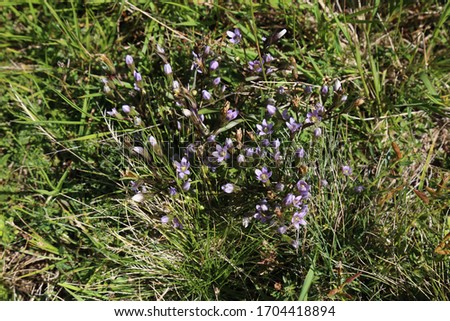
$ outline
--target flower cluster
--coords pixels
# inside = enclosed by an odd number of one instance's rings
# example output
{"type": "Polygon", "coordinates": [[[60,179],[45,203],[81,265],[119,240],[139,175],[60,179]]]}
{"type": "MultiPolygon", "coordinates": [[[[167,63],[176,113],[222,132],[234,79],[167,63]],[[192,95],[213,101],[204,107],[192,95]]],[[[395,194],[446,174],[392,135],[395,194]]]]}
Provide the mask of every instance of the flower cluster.
{"type": "MultiPolygon", "coordinates": [[[[115,107],[107,112],[108,116],[121,120],[128,120],[136,126],[145,129],[144,122],[160,118],[162,114],[168,116],[159,123],[171,125],[163,130],[153,129],[146,142],[133,147],[135,153],[143,156],[144,161],[153,165],[170,163],[171,169],[163,172],[168,176],[159,178],[159,189],[169,198],[182,199],[190,194],[203,195],[210,193],[226,200],[233,197],[243,197],[252,204],[244,215],[245,227],[252,221],[271,225],[276,233],[294,235],[291,244],[298,248],[300,228],[307,224],[311,195],[317,192],[313,186],[325,186],[322,180],[317,179],[307,165],[313,162],[311,148],[306,150],[304,146],[312,146],[323,137],[324,132],[322,122],[328,118],[327,109],[331,110],[346,102],[346,97],[341,82],[337,79],[333,85],[328,84],[317,86],[303,83],[303,89],[298,90],[300,84],[277,86],[266,90],[261,94],[254,91],[251,83],[232,83],[228,74],[221,74],[221,69],[232,64],[243,74],[251,74],[252,81],[262,79],[262,72],[276,83],[284,78],[293,67],[286,68],[286,61],[279,63],[282,58],[269,48],[287,34],[285,29],[264,40],[265,51],[260,57],[244,59],[224,56],[221,46],[200,45],[191,51],[190,69],[170,64],[169,53],[157,44],[155,53],[161,58],[160,73],[163,78],[164,96],[168,98],[163,107],[147,110],[147,116],[131,103],[122,105],[121,112],[115,107]],[[247,87],[250,98],[243,99],[238,91],[247,87]],[[160,142],[163,135],[169,142],[166,147],[160,142]],[[186,77],[186,69],[192,77],[186,77]]],[[[145,96],[148,89],[131,55],[127,55],[125,59],[135,95],[145,96]]],[[[236,47],[246,45],[245,39],[238,28],[226,32],[228,39],[224,39],[222,46],[236,47]]],[[[160,221],[164,224],[171,222],[174,228],[184,228],[187,221],[165,214],[160,221]]],[[[133,187],[135,202],[143,202],[146,191],[133,187]]],[[[353,170],[346,163],[342,168],[342,174],[350,178],[353,170]]],[[[362,186],[354,190],[360,194],[363,190],[362,186]]]]}

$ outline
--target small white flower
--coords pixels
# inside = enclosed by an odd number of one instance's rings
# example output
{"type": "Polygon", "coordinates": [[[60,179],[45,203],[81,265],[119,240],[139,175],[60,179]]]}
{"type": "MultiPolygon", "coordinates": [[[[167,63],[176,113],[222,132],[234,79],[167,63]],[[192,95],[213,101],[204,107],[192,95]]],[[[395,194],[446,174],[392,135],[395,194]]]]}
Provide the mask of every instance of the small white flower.
{"type": "Polygon", "coordinates": [[[172,84],[172,87],[174,91],[178,91],[180,89],[180,85],[178,81],[176,80],[174,80],[172,84]]]}
{"type": "Polygon", "coordinates": [[[192,116],[192,112],[188,109],[183,109],[182,111],[185,116],[188,117],[192,116]]]}
{"type": "Polygon", "coordinates": [[[163,67],[165,74],[170,75],[168,74],[172,74],[172,69],[170,64],[168,63],[164,64],[164,67],[163,67]]]}
{"type": "Polygon", "coordinates": [[[150,136],[148,139],[152,147],[155,147],[157,144],[157,142],[154,136],[150,136]]]}
{"type": "Polygon", "coordinates": [[[341,87],[341,83],[338,78],[335,82],[333,88],[335,92],[336,90],[336,92],[341,90],[342,86],[341,87]]]}
{"type": "Polygon", "coordinates": [[[143,202],[145,198],[144,195],[145,194],[139,193],[137,194],[135,194],[132,198],[132,200],[138,203],[139,203],[143,202]]]}
{"type": "Polygon", "coordinates": [[[221,187],[224,192],[227,193],[232,193],[234,190],[234,185],[230,183],[228,183],[226,184],[221,187]]]}
{"type": "Polygon", "coordinates": [[[286,33],[287,31],[288,30],[284,29],[279,32],[278,33],[276,37],[278,38],[276,39],[278,39],[282,38],[286,33]]]}
{"type": "Polygon", "coordinates": [[[133,146],[133,151],[138,154],[140,155],[144,155],[144,148],[139,146],[135,146],[134,148],[133,146]]]}
{"type": "Polygon", "coordinates": [[[156,48],[158,53],[163,54],[165,54],[165,50],[158,44],[157,43],[157,48],[156,48]]]}
{"type": "Polygon", "coordinates": [[[251,217],[244,217],[242,221],[242,226],[243,224],[244,228],[247,228],[251,220],[251,217]]]}

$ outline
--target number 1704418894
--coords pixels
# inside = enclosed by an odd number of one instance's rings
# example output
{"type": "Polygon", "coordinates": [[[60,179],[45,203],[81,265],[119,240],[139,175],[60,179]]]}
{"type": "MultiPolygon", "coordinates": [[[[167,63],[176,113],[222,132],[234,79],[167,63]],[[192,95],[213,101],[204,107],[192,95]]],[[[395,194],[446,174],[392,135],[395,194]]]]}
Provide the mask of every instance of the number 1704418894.
{"type": "Polygon", "coordinates": [[[308,305],[300,306],[277,306],[268,305],[266,306],[257,306],[257,316],[296,316],[300,317],[317,316],[324,316],[328,315],[335,316],[335,311],[334,306],[312,306],[308,305]]]}

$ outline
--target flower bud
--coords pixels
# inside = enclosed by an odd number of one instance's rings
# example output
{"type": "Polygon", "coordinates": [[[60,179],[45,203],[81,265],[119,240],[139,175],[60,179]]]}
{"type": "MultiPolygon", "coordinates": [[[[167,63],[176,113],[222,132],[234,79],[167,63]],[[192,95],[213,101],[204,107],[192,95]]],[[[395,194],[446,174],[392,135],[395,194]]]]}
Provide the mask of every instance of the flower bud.
{"type": "Polygon", "coordinates": [[[341,85],[341,81],[340,83],[339,79],[337,79],[334,84],[333,89],[336,92],[340,91],[342,89],[341,85]]]}
{"type": "Polygon", "coordinates": [[[122,108],[123,112],[128,114],[129,112],[130,114],[131,109],[129,105],[123,105],[122,108]]]}
{"type": "Polygon", "coordinates": [[[219,66],[219,64],[216,60],[212,60],[214,61],[211,61],[210,65],[210,69],[212,70],[216,70],[219,66]]]}
{"type": "Polygon", "coordinates": [[[133,63],[134,61],[132,56],[131,55],[127,55],[125,59],[127,65],[129,66],[133,65],[133,63]]]}
{"type": "Polygon", "coordinates": [[[172,74],[172,69],[170,64],[169,63],[165,63],[167,64],[164,64],[164,73],[167,75],[172,74]]]}
{"type": "Polygon", "coordinates": [[[141,193],[139,193],[135,195],[132,198],[132,200],[138,203],[139,203],[143,202],[145,198],[143,194],[141,193]]]}

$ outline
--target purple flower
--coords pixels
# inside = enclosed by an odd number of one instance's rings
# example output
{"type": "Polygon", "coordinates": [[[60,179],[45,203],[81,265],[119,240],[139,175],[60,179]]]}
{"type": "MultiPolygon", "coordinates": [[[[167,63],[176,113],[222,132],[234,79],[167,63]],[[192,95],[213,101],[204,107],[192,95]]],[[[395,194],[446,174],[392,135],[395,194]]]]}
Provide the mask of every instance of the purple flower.
{"type": "Polygon", "coordinates": [[[139,191],[139,186],[136,182],[132,181],[130,182],[131,188],[131,189],[134,193],[138,193],[139,191]]]}
{"type": "Polygon", "coordinates": [[[295,122],[294,118],[290,117],[289,122],[286,122],[287,127],[289,128],[292,133],[294,133],[298,131],[302,127],[301,124],[295,122]]]}
{"type": "Polygon", "coordinates": [[[216,77],[213,81],[213,85],[216,86],[218,86],[220,84],[221,80],[221,78],[220,77],[216,77]]]}
{"type": "Polygon", "coordinates": [[[345,165],[343,166],[342,167],[342,171],[345,176],[348,176],[352,174],[352,170],[350,166],[346,165],[345,165]]]}
{"type": "Polygon", "coordinates": [[[163,224],[167,224],[169,221],[169,217],[168,216],[165,216],[161,217],[161,223],[163,224]]]}
{"type": "Polygon", "coordinates": [[[136,81],[137,82],[138,82],[142,81],[142,77],[140,73],[136,71],[134,73],[134,77],[136,81]]]}
{"type": "Polygon", "coordinates": [[[219,67],[219,63],[215,60],[214,60],[210,62],[210,70],[215,70],[219,67]]]}
{"type": "Polygon", "coordinates": [[[183,227],[182,223],[180,222],[178,218],[174,218],[172,221],[173,226],[174,228],[178,228],[182,229],[183,227]]]}
{"type": "Polygon", "coordinates": [[[254,148],[249,147],[247,148],[246,149],[246,156],[250,158],[253,157],[254,153],[255,153],[254,148]]]}
{"type": "Polygon", "coordinates": [[[273,154],[273,159],[277,162],[281,161],[283,159],[281,155],[280,151],[276,151],[274,155],[273,154]]]}
{"type": "Polygon", "coordinates": [[[305,182],[304,180],[299,180],[296,185],[297,188],[300,194],[303,198],[307,198],[310,190],[310,185],[305,182]]]}
{"type": "Polygon", "coordinates": [[[305,217],[307,213],[305,213],[307,212],[302,210],[302,211],[294,213],[291,220],[292,225],[298,230],[300,229],[300,225],[306,225],[307,223],[304,218],[305,217]]]}
{"type": "Polygon", "coordinates": [[[173,196],[177,194],[177,191],[175,187],[169,187],[169,193],[172,197],[173,196]]]}
{"type": "Polygon", "coordinates": [[[296,196],[294,196],[293,200],[292,205],[297,208],[301,208],[303,205],[303,197],[300,195],[296,196]]]}
{"type": "Polygon", "coordinates": [[[201,56],[198,55],[194,52],[192,52],[194,59],[193,57],[193,62],[191,66],[191,70],[195,70],[194,69],[199,73],[202,73],[200,66],[204,65],[203,64],[201,56]]]}
{"type": "Polygon", "coordinates": [[[355,190],[356,193],[360,193],[364,190],[364,186],[360,185],[358,186],[356,186],[354,190],[355,190]]]}
{"type": "Polygon", "coordinates": [[[316,128],[313,133],[315,137],[320,137],[322,135],[322,131],[321,128],[316,128]]]}
{"type": "Polygon", "coordinates": [[[130,113],[131,109],[129,105],[123,105],[122,108],[123,112],[126,113],[130,113]]]}
{"type": "Polygon", "coordinates": [[[274,148],[277,149],[280,147],[280,143],[281,144],[279,139],[278,138],[276,139],[272,142],[274,148]]]}
{"type": "Polygon", "coordinates": [[[239,154],[237,158],[238,165],[239,164],[240,164],[244,162],[245,162],[245,156],[241,154],[239,154]]]}
{"type": "Polygon", "coordinates": [[[307,85],[304,87],[304,93],[307,94],[311,94],[313,90],[312,87],[313,86],[307,85]]]}
{"type": "Polygon", "coordinates": [[[126,55],[125,61],[128,66],[131,66],[132,65],[134,61],[132,56],[130,55],[126,55]]]}
{"type": "Polygon", "coordinates": [[[216,135],[212,135],[214,134],[210,135],[207,139],[208,142],[215,142],[216,135]]]}
{"type": "Polygon", "coordinates": [[[171,74],[172,74],[172,68],[170,64],[169,63],[165,63],[163,69],[164,69],[164,73],[168,75],[171,74]]]}
{"type": "Polygon", "coordinates": [[[289,206],[293,204],[295,197],[292,193],[290,193],[284,198],[283,202],[285,206],[289,206]]]}
{"type": "Polygon", "coordinates": [[[289,117],[289,113],[287,109],[285,109],[285,111],[284,109],[282,113],[281,116],[282,114],[282,119],[286,121],[288,120],[290,116],[289,117]]]}
{"type": "Polygon", "coordinates": [[[230,150],[233,146],[233,142],[231,138],[226,138],[224,146],[225,147],[228,149],[230,148],[230,150]]]}
{"type": "Polygon", "coordinates": [[[189,179],[182,184],[182,188],[184,191],[188,191],[190,188],[191,183],[191,179],[189,179]]]}
{"type": "Polygon", "coordinates": [[[285,185],[280,182],[276,184],[275,189],[275,190],[280,192],[284,190],[285,186],[285,185]]]}
{"type": "Polygon", "coordinates": [[[269,53],[264,55],[263,54],[263,59],[265,63],[269,63],[274,60],[273,56],[269,53]]]}
{"type": "Polygon", "coordinates": [[[262,146],[267,147],[271,144],[270,143],[269,139],[263,139],[261,142],[262,146]]]}
{"type": "Polygon", "coordinates": [[[256,205],[256,210],[259,212],[263,212],[268,211],[267,201],[266,200],[262,200],[264,201],[261,201],[261,203],[256,205]]]}
{"type": "Polygon", "coordinates": [[[273,124],[268,124],[266,120],[264,119],[263,118],[262,124],[257,124],[256,126],[259,131],[258,135],[262,136],[265,135],[269,135],[273,132],[272,127],[273,129],[273,124]]]}
{"type": "Polygon", "coordinates": [[[269,172],[267,168],[266,167],[262,167],[262,169],[256,169],[255,172],[257,179],[264,183],[266,183],[272,175],[272,172],[269,172]]]}
{"type": "Polygon", "coordinates": [[[205,100],[210,100],[212,96],[211,95],[207,90],[202,90],[202,98],[205,100]]]}
{"type": "Polygon", "coordinates": [[[296,157],[300,158],[304,158],[305,154],[305,150],[302,148],[298,148],[300,149],[297,149],[295,154],[296,156],[296,157]]]}
{"type": "Polygon", "coordinates": [[[239,111],[237,109],[233,110],[234,109],[228,109],[226,115],[226,119],[230,121],[238,117],[239,111]]]}
{"type": "Polygon", "coordinates": [[[264,212],[268,212],[269,208],[267,204],[267,202],[265,199],[261,201],[260,204],[257,204],[256,207],[257,212],[253,215],[254,218],[264,223],[265,222],[269,219],[271,215],[267,215],[269,214],[264,212]]]}
{"type": "Polygon", "coordinates": [[[176,170],[178,174],[179,178],[183,179],[185,176],[186,175],[190,175],[190,171],[189,170],[190,164],[188,160],[184,157],[183,157],[180,163],[176,161],[174,162],[176,166],[176,170]]]}
{"type": "Polygon", "coordinates": [[[270,116],[273,116],[276,112],[277,109],[276,108],[274,105],[268,104],[267,107],[267,111],[270,116]]]}
{"type": "Polygon", "coordinates": [[[112,108],[112,110],[110,111],[105,112],[109,115],[109,116],[114,117],[118,115],[117,109],[116,108],[112,108]]]}
{"type": "Polygon", "coordinates": [[[207,45],[204,50],[204,54],[207,55],[209,55],[211,51],[211,50],[210,46],[207,45]]]}
{"type": "Polygon", "coordinates": [[[282,234],[286,233],[287,229],[288,228],[284,225],[283,225],[279,227],[278,227],[277,231],[281,234],[282,234]]]}
{"type": "Polygon", "coordinates": [[[234,31],[227,31],[227,35],[230,39],[228,40],[233,44],[238,44],[241,40],[242,37],[239,29],[235,28],[234,31]]]}
{"type": "Polygon", "coordinates": [[[196,145],[192,143],[193,144],[189,144],[186,149],[187,153],[186,154],[190,156],[191,156],[196,153],[196,145]]]}
{"type": "Polygon", "coordinates": [[[318,115],[321,116],[325,113],[325,109],[321,103],[317,103],[316,105],[315,103],[314,110],[316,110],[318,115]]]}
{"type": "Polygon", "coordinates": [[[226,184],[221,187],[224,192],[227,193],[232,193],[234,190],[234,185],[230,183],[228,183],[226,184]]]}
{"type": "Polygon", "coordinates": [[[325,96],[326,95],[328,94],[329,90],[328,86],[324,85],[325,86],[322,86],[321,90],[321,94],[325,96]]]}
{"type": "Polygon", "coordinates": [[[223,147],[217,144],[216,147],[216,151],[212,152],[212,156],[215,157],[217,162],[220,163],[229,158],[230,156],[227,150],[227,147],[225,146],[223,147]]]}
{"type": "Polygon", "coordinates": [[[254,154],[255,154],[261,158],[265,157],[267,152],[259,147],[256,147],[254,150],[254,154]]]}
{"type": "Polygon", "coordinates": [[[285,92],[285,88],[282,86],[281,85],[278,89],[278,93],[281,95],[283,95],[285,92]]]}
{"type": "Polygon", "coordinates": [[[305,121],[305,123],[315,123],[319,121],[321,121],[322,118],[319,113],[319,109],[316,109],[311,112],[309,112],[307,113],[307,117],[305,121]]]}
{"type": "Polygon", "coordinates": [[[249,69],[254,72],[259,73],[262,71],[262,66],[260,61],[259,60],[256,60],[248,62],[249,69]]]}

